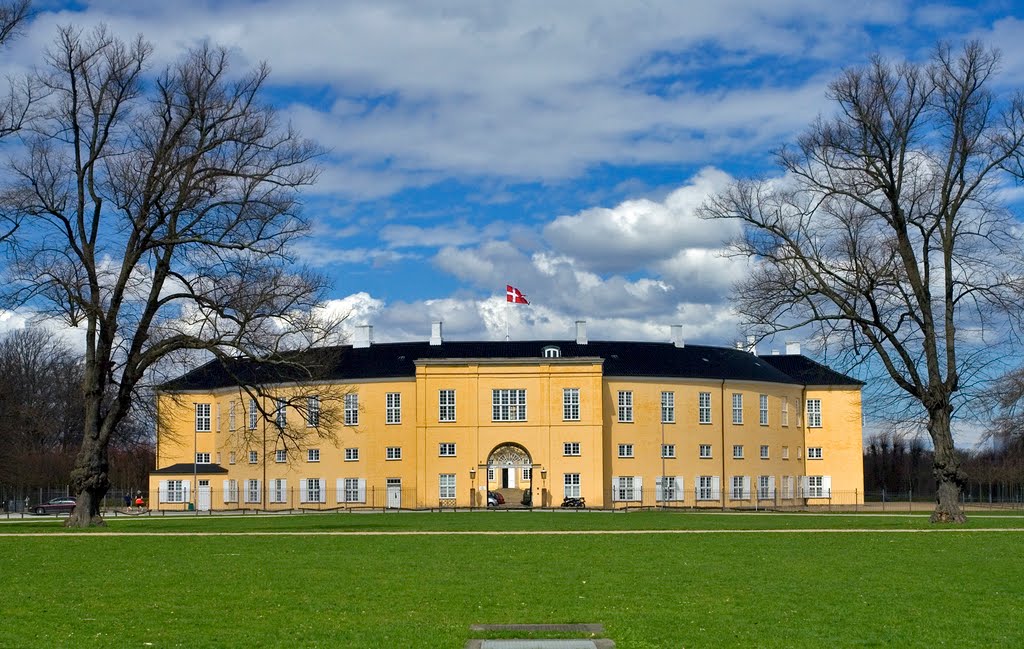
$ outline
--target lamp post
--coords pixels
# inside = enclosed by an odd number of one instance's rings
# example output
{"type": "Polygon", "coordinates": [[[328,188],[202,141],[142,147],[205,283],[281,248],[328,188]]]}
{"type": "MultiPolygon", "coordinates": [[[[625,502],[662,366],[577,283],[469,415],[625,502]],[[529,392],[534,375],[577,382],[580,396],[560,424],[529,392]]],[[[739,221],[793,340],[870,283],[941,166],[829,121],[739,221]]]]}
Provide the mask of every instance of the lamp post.
{"type": "Polygon", "coordinates": [[[471,512],[474,506],[477,497],[477,493],[475,485],[476,476],[477,472],[475,467],[471,467],[469,470],[469,475],[471,480],[472,486],[471,496],[470,503],[471,512]]]}
{"type": "Polygon", "coordinates": [[[546,491],[547,468],[541,468],[542,486],[542,494],[541,505],[542,507],[546,505],[545,501],[547,492],[546,491]]]}

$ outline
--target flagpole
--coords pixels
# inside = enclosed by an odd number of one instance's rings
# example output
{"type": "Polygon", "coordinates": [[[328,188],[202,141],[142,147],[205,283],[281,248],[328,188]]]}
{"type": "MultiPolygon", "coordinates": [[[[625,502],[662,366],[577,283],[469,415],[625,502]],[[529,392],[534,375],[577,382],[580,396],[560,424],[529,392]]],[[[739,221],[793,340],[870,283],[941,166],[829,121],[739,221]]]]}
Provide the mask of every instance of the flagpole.
{"type": "Polygon", "coordinates": [[[505,315],[506,325],[506,342],[509,342],[510,338],[509,329],[509,303],[506,299],[505,315]]]}

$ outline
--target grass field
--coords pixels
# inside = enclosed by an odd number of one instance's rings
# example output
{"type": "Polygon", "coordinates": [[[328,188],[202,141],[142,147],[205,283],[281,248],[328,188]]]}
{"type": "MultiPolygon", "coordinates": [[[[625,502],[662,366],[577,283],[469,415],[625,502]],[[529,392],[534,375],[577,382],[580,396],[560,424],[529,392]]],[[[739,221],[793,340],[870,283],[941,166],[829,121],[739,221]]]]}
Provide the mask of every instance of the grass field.
{"type": "Polygon", "coordinates": [[[57,520],[0,525],[0,639],[1,647],[462,647],[473,623],[601,622],[618,647],[1024,646],[1024,557],[1024,517],[1014,516],[973,517],[966,528],[930,534],[926,516],[720,515],[691,513],[481,513],[393,514],[123,519],[112,521],[106,532],[125,532],[126,536],[64,535],[57,520]],[[474,531],[613,531],[609,534],[465,534],[474,531]],[[717,530],[709,534],[670,533],[622,534],[634,530],[717,530]],[[343,532],[409,532],[420,530],[452,534],[358,535],[343,532]],[[734,530],[789,530],[785,533],[738,533],[734,530]],[[188,532],[221,532],[229,535],[182,536],[188,532]]]}

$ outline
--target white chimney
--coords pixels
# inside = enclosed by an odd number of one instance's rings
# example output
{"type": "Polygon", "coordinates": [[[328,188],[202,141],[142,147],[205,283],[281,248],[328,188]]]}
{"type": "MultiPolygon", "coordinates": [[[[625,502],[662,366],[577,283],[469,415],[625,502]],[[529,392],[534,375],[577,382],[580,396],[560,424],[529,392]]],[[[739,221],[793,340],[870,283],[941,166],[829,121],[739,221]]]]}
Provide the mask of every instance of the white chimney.
{"type": "Polygon", "coordinates": [[[372,332],[373,327],[370,325],[360,325],[356,327],[355,338],[353,344],[353,348],[366,348],[370,347],[373,341],[372,332]]]}
{"type": "Polygon", "coordinates": [[[801,355],[801,346],[799,342],[795,341],[786,341],[786,349],[785,353],[788,355],[801,355]]]}
{"type": "Polygon", "coordinates": [[[670,325],[670,338],[675,347],[682,348],[684,347],[684,344],[682,332],[682,325],[670,325]]]}
{"type": "Polygon", "coordinates": [[[588,344],[588,341],[586,329],[586,321],[582,320],[578,320],[575,322],[576,330],[576,343],[580,345],[584,345],[588,344]]]}
{"type": "Polygon", "coordinates": [[[430,346],[438,346],[442,344],[442,321],[434,321],[432,324],[431,329],[430,346]]]}
{"type": "Polygon", "coordinates": [[[757,356],[756,342],[756,337],[752,335],[747,335],[747,351],[752,354],[757,356]]]}

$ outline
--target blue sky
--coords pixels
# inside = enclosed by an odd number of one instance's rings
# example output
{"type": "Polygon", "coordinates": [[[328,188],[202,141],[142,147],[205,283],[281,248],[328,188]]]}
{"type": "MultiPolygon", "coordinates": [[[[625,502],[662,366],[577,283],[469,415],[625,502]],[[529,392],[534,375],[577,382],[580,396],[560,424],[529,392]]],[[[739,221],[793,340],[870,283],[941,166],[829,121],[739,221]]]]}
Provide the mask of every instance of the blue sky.
{"type": "Polygon", "coordinates": [[[140,32],[155,45],[154,64],[175,59],[183,49],[204,39],[233,48],[239,70],[264,59],[273,69],[267,97],[304,133],[329,149],[319,183],[304,194],[317,234],[298,249],[299,259],[334,278],[332,308],[349,314],[349,324],[373,324],[376,341],[426,339],[432,320],[443,320],[448,339],[501,338],[505,332],[505,283],[520,287],[532,304],[510,310],[513,338],[570,338],[574,319],[586,319],[593,339],[668,340],[669,324],[682,323],[687,342],[728,345],[742,334],[728,305],[729,286],[745,272],[745,263],[718,255],[730,227],[695,219],[695,207],[734,177],[775,173],[770,152],[831,108],[825,96],[827,83],[844,67],[863,63],[873,51],[895,58],[924,59],[937,39],[980,38],[1003,51],[1000,87],[1024,87],[1024,6],[1015,2],[956,3],[771,1],[665,2],[449,2],[313,1],[100,2],[35,3],[40,15],[3,56],[11,71],[38,62],[58,23],[89,26],[103,21],[125,39],[140,32]]]}

